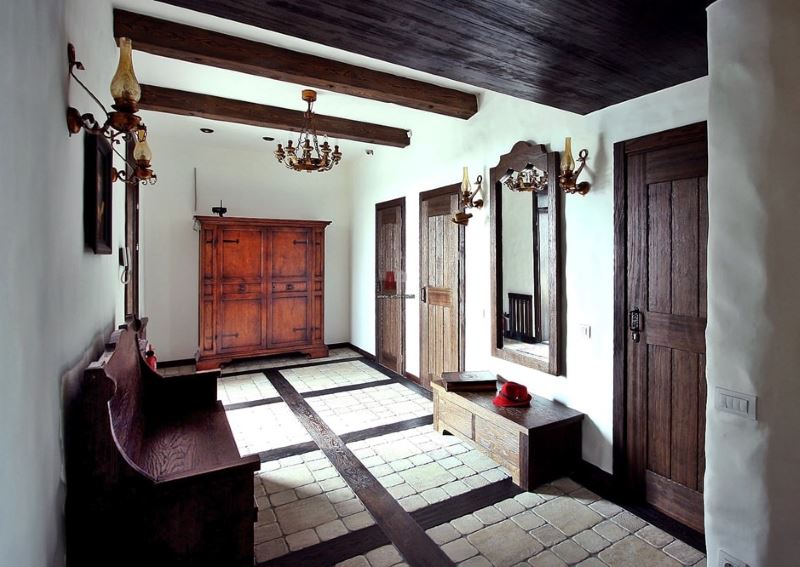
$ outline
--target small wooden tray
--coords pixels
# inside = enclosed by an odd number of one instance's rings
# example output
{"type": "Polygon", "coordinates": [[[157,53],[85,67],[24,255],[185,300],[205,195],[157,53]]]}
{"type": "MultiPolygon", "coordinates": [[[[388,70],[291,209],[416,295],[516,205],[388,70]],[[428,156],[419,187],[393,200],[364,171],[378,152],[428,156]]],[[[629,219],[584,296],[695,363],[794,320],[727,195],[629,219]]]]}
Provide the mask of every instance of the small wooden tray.
{"type": "Polygon", "coordinates": [[[446,391],[495,391],[497,387],[497,382],[498,378],[494,373],[487,371],[474,371],[472,372],[448,372],[442,373],[442,383],[446,391]]]}

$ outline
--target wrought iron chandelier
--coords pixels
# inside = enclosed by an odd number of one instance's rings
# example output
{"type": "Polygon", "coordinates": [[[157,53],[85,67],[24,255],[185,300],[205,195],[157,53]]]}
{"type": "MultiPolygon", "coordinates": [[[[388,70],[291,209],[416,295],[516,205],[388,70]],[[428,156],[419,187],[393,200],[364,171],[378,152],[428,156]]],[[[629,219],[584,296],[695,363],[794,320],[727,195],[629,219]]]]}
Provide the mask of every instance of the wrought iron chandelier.
{"type": "Polygon", "coordinates": [[[548,175],[546,171],[541,170],[529,162],[519,173],[513,169],[508,169],[506,173],[498,180],[502,183],[510,190],[516,192],[539,192],[548,188],[548,175]]]}
{"type": "Polygon", "coordinates": [[[295,147],[290,139],[285,149],[279,144],[274,154],[280,163],[293,170],[310,172],[315,171],[329,171],[341,161],[342,155],[337,144],[332,151],[327,139],[319,146],[313,111],[313,105],[317,97],[316,91],[305,88],[302,92],[302,99],[307,102],[307,109],[304,113],[304,124],[295,147]]]}

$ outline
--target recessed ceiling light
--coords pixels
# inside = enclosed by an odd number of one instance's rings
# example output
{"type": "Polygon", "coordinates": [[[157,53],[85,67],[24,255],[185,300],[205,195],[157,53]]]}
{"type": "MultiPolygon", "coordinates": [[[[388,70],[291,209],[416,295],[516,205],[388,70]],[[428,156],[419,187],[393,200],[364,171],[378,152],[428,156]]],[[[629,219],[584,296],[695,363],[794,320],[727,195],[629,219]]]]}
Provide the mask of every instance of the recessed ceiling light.
{"type": "Polygon", "coordinates": [[[276,139],[273,137],[267,136],[263,136],[262,139],[269,142],[269,141],[273,141],[276,139]]]}
{"type": "Polygon", "coordinates": [[[200,128],[200,131],[204,133],[209,134],[214,132],[214,130],[210,128],[200,128]]]}

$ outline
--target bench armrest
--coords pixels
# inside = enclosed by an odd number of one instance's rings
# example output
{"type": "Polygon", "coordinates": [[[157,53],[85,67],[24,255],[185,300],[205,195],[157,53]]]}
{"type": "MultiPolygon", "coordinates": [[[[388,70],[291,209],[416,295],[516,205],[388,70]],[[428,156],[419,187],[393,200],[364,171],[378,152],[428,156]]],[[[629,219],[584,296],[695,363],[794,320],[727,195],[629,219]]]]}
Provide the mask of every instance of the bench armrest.
{"type": "Polygon", "coordinates": [[[142,374],[147,384],[152,386],[153,401],[166,409],[179,410],[192,410],[206,406],[213,406],[217,400],[217,381],[220,376],[219,369],[200,371],[190,374],[164,376],[153,370],[142,360],[142,374]]]}
{"type": "Polygon", "coordinates": [[[243,456],[236,462],[229,463],[213,466],[206,469],[194,469],[190,471],[184,471],[160,477],[154,484],[165,486],[164,485],[170,486],[188,482],[198,481],[203,482],[207,479],[217,476],[225,476],[239,474],[251,475],[260,469],[261,465],[260,459],[258,455],[253,454],[243,456]]]}

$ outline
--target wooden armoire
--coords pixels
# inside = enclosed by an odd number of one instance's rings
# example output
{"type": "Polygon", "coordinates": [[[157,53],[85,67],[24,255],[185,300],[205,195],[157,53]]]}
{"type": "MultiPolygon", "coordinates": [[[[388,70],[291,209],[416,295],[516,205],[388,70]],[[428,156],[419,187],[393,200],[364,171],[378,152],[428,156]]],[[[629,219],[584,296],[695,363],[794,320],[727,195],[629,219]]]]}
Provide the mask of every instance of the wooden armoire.
{"type": "Polygon", "coordinates": [[[328,350],[324,342],[324,271],[325,229],[329,221],[271,220],[267,219],[199,216],[200,229],[199,308],[199,347],[197,355],[197,369],[215,368],[236,359],[292,352],[304,353],[313,358],[327,356],[328,350]]]}

